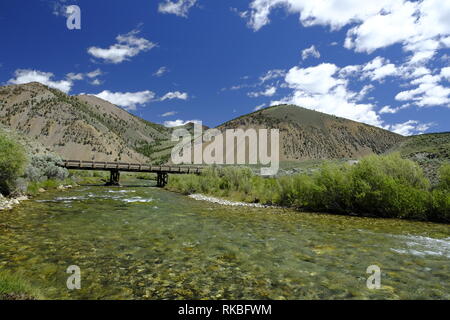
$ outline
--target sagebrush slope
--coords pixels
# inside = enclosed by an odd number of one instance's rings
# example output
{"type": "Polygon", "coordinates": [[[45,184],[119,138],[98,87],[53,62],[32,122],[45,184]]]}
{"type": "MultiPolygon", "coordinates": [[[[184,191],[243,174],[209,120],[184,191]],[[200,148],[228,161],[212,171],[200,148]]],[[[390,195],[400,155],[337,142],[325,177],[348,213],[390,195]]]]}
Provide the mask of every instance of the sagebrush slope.
{"type": "Polygon", "coordinates": [[[139,151],[141,147],[169,138],[169,130],[163,126],[143,120],[108,102],[92,96],[69,96],[55,89],[50,88],[39,83],[30,83],[22,85],[13,85],[0,88],[0,122],[10,128],[37,140],[45,146],[58,153],[65,158],[70,159],[105,161],[146,162],[152,160],[139,151]]]}
{"type": "Polygon", "coordinates": [[[338,159],[353,159],[372,154],[382,154],[406,138],[386,130],[346,119],[291,105],[279,105],[251,113],[229,121],[219,126],[220,130],[243,128],[241,129],[256,128],[280,129],[280,160],[338,159]]]}

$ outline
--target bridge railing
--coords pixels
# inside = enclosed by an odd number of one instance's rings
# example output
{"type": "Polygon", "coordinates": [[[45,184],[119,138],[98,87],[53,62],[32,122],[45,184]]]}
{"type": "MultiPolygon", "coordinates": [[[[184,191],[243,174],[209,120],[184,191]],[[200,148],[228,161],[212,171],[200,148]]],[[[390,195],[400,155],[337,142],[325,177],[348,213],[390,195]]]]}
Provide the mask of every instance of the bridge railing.
{"type": "Polygon", "coordinates": [[[202,172],[202,168],[198,167],[187,167],[179,166],[161,165],[157,166],[145,164],[131,163],[116,162],[96,161],[74,160],[63,160],[63,165],[62,166],[68,169],[100,170],[102,169],[107,170],[115,169],[116,170],[139,172],[161,172],[177,174],[198,174],[202,172]]]}

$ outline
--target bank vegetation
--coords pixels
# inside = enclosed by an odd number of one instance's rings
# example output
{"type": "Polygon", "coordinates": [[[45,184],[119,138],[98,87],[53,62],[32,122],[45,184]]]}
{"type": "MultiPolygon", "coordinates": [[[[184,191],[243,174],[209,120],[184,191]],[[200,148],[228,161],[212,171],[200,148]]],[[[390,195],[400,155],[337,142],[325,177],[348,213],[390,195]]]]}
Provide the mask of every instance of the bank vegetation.
{"type": "Polygon", "coordinates": [[[384,156],[367,156],[354,165],[346,164],[326,163],[320,169],[308,174],[304,173],[274,178],[263,177],[256,175],[249,168],[225,167],[213,167],[204,171],[201,176],[191,175],[172,175],[166,189],[186,194],[201,193],[253,203],[291,207],[301,211],[320,212],[337,214],[421,220],[423,221],[450,222],[450,164],[446,163],[440,168],[438,185],[432,186],[420,167],[414,161],[403,159],[398,153],[384,156]]]}

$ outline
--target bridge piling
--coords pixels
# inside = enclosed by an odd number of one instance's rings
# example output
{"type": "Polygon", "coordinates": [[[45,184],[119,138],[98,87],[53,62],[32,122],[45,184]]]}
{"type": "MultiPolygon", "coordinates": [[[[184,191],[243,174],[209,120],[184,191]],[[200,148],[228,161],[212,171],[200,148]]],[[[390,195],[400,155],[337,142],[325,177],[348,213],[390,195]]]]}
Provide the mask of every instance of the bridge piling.
{"type": "Polygon", "coordinates": [[[115,170],[110,170],[110,181],[107,183],[105,184],[108,186],[120,186],[120,171],[117,169],[113,169],[115,170]]]}
{"type": "Polygon", "coordinates": [[[157,187],[161,187],[159,188],[165,187],[165,186],[168,182],[168,174],[164,172],[158,172],[157,175],[157,187]]]}

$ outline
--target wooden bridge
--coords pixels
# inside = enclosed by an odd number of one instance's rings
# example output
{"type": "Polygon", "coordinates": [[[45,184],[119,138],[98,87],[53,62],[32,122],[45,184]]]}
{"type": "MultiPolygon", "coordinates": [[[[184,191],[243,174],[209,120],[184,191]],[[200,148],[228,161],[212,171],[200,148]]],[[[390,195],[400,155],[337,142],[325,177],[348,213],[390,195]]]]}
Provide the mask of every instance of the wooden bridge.
{"type": "Polygon", "coordinates": [[[202,172],[202,168],[197,167],[177,166],[163,165],[157,166],[151,165],[130,163],[110,162],[89,161],[75,160],[63,160],[60,166],[67,169],[78,170],[110,171],[110,179],[107,185],[116,186],[120,185],[119,183],[121,171],[126,172],[157,173],[157,187],[163,187],[168,183],[168,174],[199,174],[202,172]]]}

